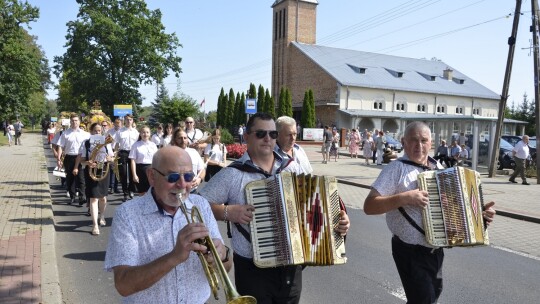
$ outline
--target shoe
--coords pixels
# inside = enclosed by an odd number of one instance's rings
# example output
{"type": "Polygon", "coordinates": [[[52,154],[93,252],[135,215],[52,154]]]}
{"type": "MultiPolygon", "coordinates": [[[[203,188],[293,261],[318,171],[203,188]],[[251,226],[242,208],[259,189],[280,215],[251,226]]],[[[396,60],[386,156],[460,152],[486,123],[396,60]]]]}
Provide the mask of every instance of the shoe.
{"type": "Polygon", "coordinates": [[[115,188],[114,193],[119,194],[117,193],[121,193],[122,192],[117,189],[116,190],[115,188]]]}
{"type": "Polygon", "coordinates": [[[512,183],[518,183],[513,179],[511,178],[508,180],[512,183]]]}
{"type": "Polygon", "coordinates": [[[80,196],[79,199],[79,206],[81,206],[86,203],[86,199],[84,197],[80,196]]]}
{"type": "Polygon", "coordinates": [[[73,198],[71,198],[69,203],[67,204],[70,205],[71,205],[75,203],[75,199],[73,198]]]}
{"type": "Polygon", "coordinates": [[[103,218],[99,220],[99,225],[102,226],[106,226],[106,222],[104,218],[103,218]]]}
{"type": "Polygon", "coordinates": [[[69,199],[70,197],[69,191],[66,191],[66,195],[69,199]]]}
{"type": "Polygon", "coordinates": [[[84,215],[88,216],[91,216],[90,208],[88,208],[86,214],[84,215]]]}
{"type": "Polygon", "coordinates": [[[95,227],[94,227],[92,231],[92,235],[98,235],[100,234],[99,227],[97,226],[95,227]]]}
{"type": "Polygon", "coordinates": [[[122,201],[122,202],[126,202],[128,198],[127,199],[127,195],[124,195],[122,201]]]}
{"type": "Polygon", "coordinates": [[[109,188],[108,191],[109,194],[113,194],[113,189],[111,188],[109,188]]]}
{"type": "Polygon", "coordinates": [[[523,181],[525,182],[522,182],[523,185],[530,185],[527,181],[523,181]]]}
{"type": "Polygon", "coordinates": [[[130,192],[129,195],[129,199],[133,199],[134,196],[133,192],[130,192]]]}

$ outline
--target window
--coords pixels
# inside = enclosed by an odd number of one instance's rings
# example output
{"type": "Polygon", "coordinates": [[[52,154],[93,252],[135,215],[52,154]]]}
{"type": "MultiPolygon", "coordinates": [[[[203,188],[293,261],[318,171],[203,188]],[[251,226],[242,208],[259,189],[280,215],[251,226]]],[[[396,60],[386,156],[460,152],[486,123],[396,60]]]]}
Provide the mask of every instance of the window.
{"type": "Polygon", "coordinates": [[[474,108],[472,112],[473,115],[481,115],[480,112],[481,114],[480,108],[474,108]]]}
{"type": "Polygon", "coordinates": [[[405,104],[403,103],[396,103],[396,111],[400,111],[404,112],[405,110],[405,104]]]}
{"type": "Polygon", "coordinates": [[[436,113],[438,114],[442,114],[446,113],[446,109],[445,105],[438,105],[436,109],[436,113]]]}
{"type": "Polygon", "coordinates": [[[425,104],[418,104],[417,107],[417,112],[425,113],[427,109],[427,105],[425,104]]]}
{"type": "Polygon", "coordinates": [[[464,107],[462,106],[457,106],[455,110],[455,113],[461,115],[463,115],[464,111],[464,107]]]}
{"type": "Polygon", "coordinates": [[[375,101],[373,104],[373,109],[376,110],[383,110],[383,103],[379,101],[375,101]]]}

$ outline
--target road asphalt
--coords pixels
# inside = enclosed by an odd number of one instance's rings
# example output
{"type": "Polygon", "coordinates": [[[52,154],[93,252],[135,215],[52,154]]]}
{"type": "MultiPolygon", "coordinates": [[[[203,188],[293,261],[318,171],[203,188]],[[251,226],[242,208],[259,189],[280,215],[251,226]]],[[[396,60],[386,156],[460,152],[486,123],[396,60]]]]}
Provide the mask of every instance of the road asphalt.
{"type": "MultiPolygon", "coordinates": [[[[0,303],[62,303],[55,249],[55,230],[52,203],[48,176],[53,168],[47,167],[44,150],[48,148],[45,137],[35,133],[25,133],[22,137],[23,146],[0,146],[0,303]]],[[[496,201],[497,214],[531,222],[540,223],[540,186],[535,179],[527,179],[531,185],[513,184],[509,182],[507,172],[501,171],[496,177],[490,178],[486,175],[482,176],[484,201],[496,201]]],[[[345,148],[341,149],[340,159],[323,164],[319,145],[306,145],[304,147],[317,175],[334,175],[342,183],[367,189],[377,177],[380,171],[386,165],[378,166],[373,164],[365,165],[364,158],[350,158],[345,148]]],[[[361,208],[363,200],[358,202],[353,202],[357,208],[361,208]]]]}

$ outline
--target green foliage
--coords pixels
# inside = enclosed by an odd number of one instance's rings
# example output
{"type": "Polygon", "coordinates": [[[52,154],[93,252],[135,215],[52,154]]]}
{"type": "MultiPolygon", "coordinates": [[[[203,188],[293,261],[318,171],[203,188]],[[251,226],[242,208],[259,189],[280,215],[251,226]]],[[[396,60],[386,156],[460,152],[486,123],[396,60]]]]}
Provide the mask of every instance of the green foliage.
{"type": "Polygon", "coordinates": [[[245,103],[246,105],[246,99],[243,93],[242,92],[241,101],[238,108],[237,113],[238,114],[237,125],[244,124],[248,123],[247,122],[246,119],[246,108],[245,103]]]}
{"type": "Polygon", "coordinates": [[[226,114],[224,100],[226,100],[226,99],[223,87],[222,86],[218,100],[217,110],[216,117],[216,125],[219,126],[223,126],[224,121],[223,117],[224,119],[225,112],[226,114]]]}
{"type": "Polygon", "coordinates": [[[69,89],[65,94],[60,93],[59,106],[61,110],[68,109],[74,106],[72,102],[100,100],[104,113],[112,113],[113,104],[131,104],[135,106],[135,112],[143,100],[137,89],[142,85],[146,85],[166,78],[171,70],[177,75],[181,72],[180,65],[181,58],[176,55],[177,49],[181,46],[175,34],[167,34],[161,21],[162,13],[158,10],[149,10],[144,0],[117,1],[113,0],[78,0],[80,7],[76,20],[68,22],[66,41],[67,52],[62,56],[55,58],[55,73],[60,80],[60,90],[69,89]],[[68,85],[62,86],[65,81],[68,85]]]}
{"type": "Polygon", "coordinates": [[[231,88],[229,92],[227,106],[226,118],[226,122],[223,127],[226,128],[230,128],[233,126],[234,122],[234,109],[236,100],[235,98],[235,94],[232,88],[231,88]]]}
{"type": "Polygon", "coordinates": [[[261,85],[260,84],[258,88],[257,101],[257,112],[264,112],[269,113],[265,110],[267,110],[266,102],[265,93],[264,87],[261,85]]]}
{"type": "Polygon", "coordinates": [[[228,131],[230,130],[224,129],[222,127],[221,132],[221,136],[220,141],[225,144],[229,144],[234,143],[234,136],[228,131]]]}
{"type": "Polygon", "coordinates": [[[271,97],[268,89],[266,89],[265,94],[264,101],[265,99],[265,107],[264,112],[270,115],[275,119],[276,118],[275,107],[275,103],[273,97],[271,97]]]}
{"type": "Polygon", "coordinates": [[[287,116],[292,117],[293,113],[292,106],[292,98],[289,89],[287,88],[282,87],[280,91],[280,92],[277,117],[283,116],[287,116]]]}
{"type": "Polygon", "coordinates": [[[165,100],[161,102],[162,117],[160,122],[165,123],[175,123],[184,120],[187,116],[196,117],[199,110],[198,102],[194,99],[186,95],[182,94],[176,94],[168,100],[165,100]]]}
{"type": "Polygon", "coordinates": [[[166,102],[171,100],[170,99],[169,94],[164,84],[161,84],[159,87],[158,94],[154,102],[151,103],[153,107],[152,113],[151,114],[154,119],[159,122],[162,122],[163,112],[161,105],[166,102]]]}
{"type": "Polygon", "coordinates": [[[309,90],[305,91],[303,102],[301,121],[301,126],[304,128],[314,128],[316,125],[315,112],[313,92],[311,89],[307,89],[309,90]]]}
{"type": "Polygon", "coordinates": [[[1,118],[14,119],[19,113],[22,120],[27,122],[29,111],[32,106],[29,101],[37,99],[44,100],[45,90],[51,84],[47,59],[34,37],[30,36],[22,26],[39,19],[39,9],[27,3],[14,0],[1,0],[0,5],[0,112],[1,118]],[[35,96],[40,93],[40,97],[35,96]]]}
{"type": "Polygon", "coordinates": [[[536,108],[534,100],[528,100],[528,94],[524,93],[522,102],[518,106],[516,110],[513,105],[511,109],[506,106],[505,113],[505,118],[507,118],[529,122],[525,127],[525,134],[531,135],[536,135],[536,108]]]}
{"type": "Polygon", "coordinates": [[[247,97],[246,95],[246,99],[255,99],[257,94],[256,88],[254,84],[252,83],[250,83],[249,93],[247,97]]]}

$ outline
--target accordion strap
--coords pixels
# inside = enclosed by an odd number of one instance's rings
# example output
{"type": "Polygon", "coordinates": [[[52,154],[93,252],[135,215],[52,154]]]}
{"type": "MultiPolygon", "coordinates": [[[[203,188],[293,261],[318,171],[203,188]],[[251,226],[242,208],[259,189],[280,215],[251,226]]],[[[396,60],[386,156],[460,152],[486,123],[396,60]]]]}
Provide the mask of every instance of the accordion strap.
{"type": "MultiPolygon", "coordinates": [[[[405,219],[417,230],[421,233],[425,235],[425,231],[415,222],[405,210],[403,207],[399,207],[398,209],[405,219]]],[[[403,159],[399,159],[402,163],[421,168],[425,171],[427,171],[431,169],[430,167],[423,165],[418,164],[412,161],[403,159]]]]}

